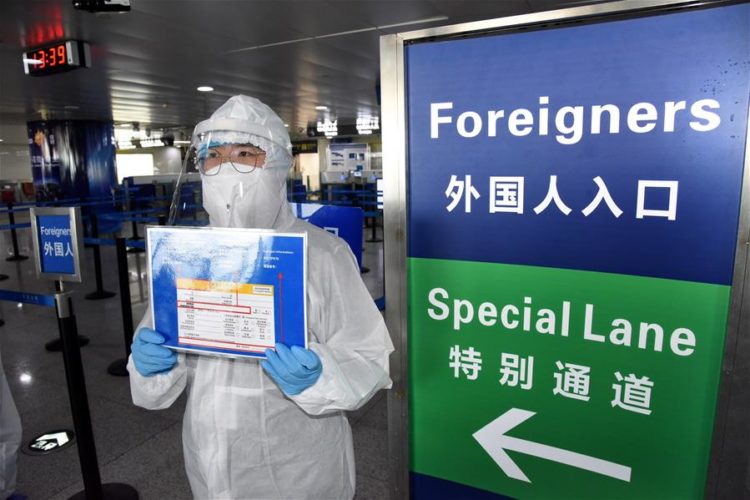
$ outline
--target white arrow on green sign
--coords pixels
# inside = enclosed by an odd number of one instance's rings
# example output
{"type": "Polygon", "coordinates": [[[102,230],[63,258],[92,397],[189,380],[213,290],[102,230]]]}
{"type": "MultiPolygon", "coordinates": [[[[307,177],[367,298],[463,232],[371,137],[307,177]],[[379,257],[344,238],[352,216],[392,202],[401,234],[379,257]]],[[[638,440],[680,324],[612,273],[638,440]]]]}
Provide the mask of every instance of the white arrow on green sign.
{"type": "Polygon", "coordinates": [[[535,412],[516,408],[512,408],[474,433],[473,436],[504,472],[508,477],[531,483],[529,479],[505,451],[508,450],[518,452],[556,462],[628,482],[631,477],[631,468],[626,466],[566,450],[506,435],[506,433],[533,416],[535,412]]]}

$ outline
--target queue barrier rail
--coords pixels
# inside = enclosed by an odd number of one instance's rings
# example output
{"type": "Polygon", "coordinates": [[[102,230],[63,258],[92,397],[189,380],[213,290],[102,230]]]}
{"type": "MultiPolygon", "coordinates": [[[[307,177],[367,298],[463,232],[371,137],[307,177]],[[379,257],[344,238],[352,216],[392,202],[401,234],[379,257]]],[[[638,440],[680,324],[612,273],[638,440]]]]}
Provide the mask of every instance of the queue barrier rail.
{"type": "Polygon", "coordinates": [[[4,231],[8,230],[17,229],[29,228],[31,227],[31,223],[18,223],[14,224],[8,224],[0,225],[0,231],[4,231]]]}
{"type": "Polygon", "coordinates": [[[99,219],[111,220],[115,220],[125,222],[132,222],[143,223],[158,222],[162,216],[156,217],[133,217],[127,216],[123,217],[118,214],[98,214],[99,219]]]}
{"type": "Polygon", "coordinates": [[[146,202],[155,201],[162,201],[171,200],[173,196],[168,196],[150,197],[147,196],[143,197],[131,198],[130,201],[148,201],[146,202]]]}
{"type": "MultiPolygon", "coordinates": [[[[99,246],[116,246],[116,239],[86,237],[83,240],[86,245],[99,246]]],[[[144,250],[146,245],[144,240],[138,240],[126,239],[125,242],[126,247],[143,248],[144,250]]]]}
{"type": "Polygon", "coordinates": [[[53,295],[49,295],[26,292],[22,292],[4,289],[0,289],[0,301],[4,301],[42,306],[43,307],[55,308],[55,299],[53,295]]]}

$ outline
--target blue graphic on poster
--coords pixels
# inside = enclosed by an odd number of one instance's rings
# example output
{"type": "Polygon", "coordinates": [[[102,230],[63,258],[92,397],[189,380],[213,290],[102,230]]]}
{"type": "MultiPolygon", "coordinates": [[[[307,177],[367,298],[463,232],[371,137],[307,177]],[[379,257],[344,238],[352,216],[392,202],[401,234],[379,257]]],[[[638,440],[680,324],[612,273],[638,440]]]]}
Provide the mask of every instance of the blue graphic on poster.
{"type": "Polygon", "coordinates": [[[60,192],[60,162],[57,151],[55,135],[49,133],[47,127],[41,126],[32,126],[29,123],[29,141],[30,155],[32,166],[32,174],[38,201],[49,199],[57,199],[61,197],[60,192]]]}
{"type": "Polygon", "coordinates": [[[152,311],[155,329],[166,337],[165,345],[179,349],[234,356],[264,357],[265,348],[274,348],[277,342],[306,347],[306,235],[302,233],[275,233],[262,230],[217,228],[151,227],[147,229],[152,311]]]}
{"type": "Polygon", "coordinates": [[[117,182],[115,167],[115,147],[113,139],[113,122],[83,121],[53,121],[28,122],[28,137],[32,167],[32,173],[38,201],[91,198],[110,195],[117,182]]]}

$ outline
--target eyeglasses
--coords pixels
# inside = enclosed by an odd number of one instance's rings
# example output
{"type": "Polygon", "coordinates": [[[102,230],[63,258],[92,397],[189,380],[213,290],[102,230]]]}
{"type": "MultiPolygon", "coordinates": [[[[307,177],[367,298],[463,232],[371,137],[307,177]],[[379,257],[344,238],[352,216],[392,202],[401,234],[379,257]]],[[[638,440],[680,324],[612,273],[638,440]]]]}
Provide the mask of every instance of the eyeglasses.
{"type": "Polygon", "coordinates": [[[196,163],[200,171],[203,175],[212,176],[218,174],[222,164],[228,161],[238,173],[251,173],[257,168],[262,168],[265,156],[265,152],[261,149],[251,145],[244,145],[242,146],[232,146],[231,149],[226,147],[220,148],[209,148],[206,153],[198,156],[196,163]]]}

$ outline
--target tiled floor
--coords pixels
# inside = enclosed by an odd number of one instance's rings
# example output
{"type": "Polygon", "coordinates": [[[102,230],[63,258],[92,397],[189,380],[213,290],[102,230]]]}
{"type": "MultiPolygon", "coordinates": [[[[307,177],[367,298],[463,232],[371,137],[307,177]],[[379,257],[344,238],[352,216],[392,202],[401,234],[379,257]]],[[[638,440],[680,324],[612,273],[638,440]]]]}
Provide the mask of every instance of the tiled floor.
{"type": "MultiPolygon", "coordinates": [[[[88,397],[103,482],[123,482],[135,486],[142,499],[189,499],[191,495],[183,466],[181,439],[181,421],[185,403],[183,397],[167,410],[150,412],[132,405],[127,379],[109,375],[106,370],[108,364],[125,355],[119,297],[96,301],[85,300],[83,296],[95,288],[92,249],[86,249],[85,283],[74,285],[74,306],[80,333],[89,337],[92,342],[82,350],[88,397]]],[[[7,322],[0,329],[0,349],[6,374],[22,419],[24,447],[32,437],[48,431],[73,427],[61,354],[46,351],[43,344],[59,336],[53,309],[0,301],[0,314],[7,322]]],[[[357,499],[379,499],[387,497],[387,439],[385,394],[381,392],[363,409],[348,416],[353,427],[357,469],[357,499]]],[[[65,499],[83,488],[77,451],[75,446],[42,457],[20,452],[18,459],[19,472],[17,490],[32,499],[65,499]]],[[[0,271],[10,278],[0,282],[0,289],[41,293],[50,293],[53,284],[38,281],[35,277],[32,261],[7,262],[0,257],[0,271]]],[[[362,263],[371,270],[362,276],[373,297],[378,298],[383,295],[382,243],[366,243],[362,263]]],[[[137,277],[145,277],[144,254],[129,255],[134,322],[138,322],[144,311],[147,298],[147,287],[137,277]]],[[[104,289],[118,291],[114,247],[103,247],[104,289]]],[[[29,255],[29,231],[21,231],[20,240],[22,252],[29,255]]],[[[10,252],[10,240],[6,231],[1,242],[0,250],[10,252]]],[[[365,238],[370,238],[370,231],[366,229],[365,238]]]]}

